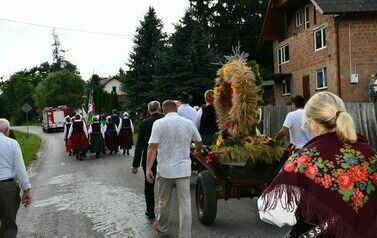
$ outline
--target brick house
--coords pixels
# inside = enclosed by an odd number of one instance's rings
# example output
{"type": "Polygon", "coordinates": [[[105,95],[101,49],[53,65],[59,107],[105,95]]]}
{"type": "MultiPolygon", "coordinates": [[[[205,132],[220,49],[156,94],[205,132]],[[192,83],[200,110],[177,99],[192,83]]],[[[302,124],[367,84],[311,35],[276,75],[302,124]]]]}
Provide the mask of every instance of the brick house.
{"type": "Polygon", "coordinates": [[[291,95],[302,95],[307,99],[318,91],[327,90],[338,95],[346,101],[368,101],[368,86],[371,76],[377,73],[377,0],[270,0],[268,6],[259,41],[259,47],[272,47],[274,58],[274,74],[266,76],[266,80],[273,80],[274,86],[275,104],[289,104],[291,95]]]}

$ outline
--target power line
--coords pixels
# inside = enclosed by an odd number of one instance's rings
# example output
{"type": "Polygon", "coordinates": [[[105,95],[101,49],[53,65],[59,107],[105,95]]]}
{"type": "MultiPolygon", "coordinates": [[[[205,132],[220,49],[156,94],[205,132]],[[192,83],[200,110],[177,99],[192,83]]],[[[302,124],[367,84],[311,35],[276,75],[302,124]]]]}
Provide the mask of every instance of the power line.
{"type": "Polygon", "coordinates": [[[21,21],[3,18],[0,18],[0,21],[7,22],[9,22],[19,24],[27,25],[44,28],[53,29],[55,28],[56,29],[68,31],[78,32],[83,33],[95,34],[100,35],[114,36],[121,37],[133,37],[133,35],[122,34],[116,33],[103,32],[93,31],[78,29],[62,27],[59,27],[47,25],[21,21]]]}

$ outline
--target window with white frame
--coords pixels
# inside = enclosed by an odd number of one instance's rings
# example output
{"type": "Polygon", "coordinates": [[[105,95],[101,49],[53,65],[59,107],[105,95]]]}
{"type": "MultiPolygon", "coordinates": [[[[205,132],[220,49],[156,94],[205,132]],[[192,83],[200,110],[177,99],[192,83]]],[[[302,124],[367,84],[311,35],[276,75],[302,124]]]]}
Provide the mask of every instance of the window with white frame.
{"type": "Polygon", "coordinates": [[[323,89],[328,87],[327,78],[327,71],[326,67],[322,67],[324,68],[319,68],[315,70],[316,85],[316,89],[323,89]]]}
{"type": "Polygon", "coordinates": [[[283,82],[283,89],[282,93],[283,97],[285,95],[290,95],[291,93],[291,80],[289,79],[285,79],[281,82],[283,82]]]}
{"type": "Polygon", "coordinates": [[[296,27],[298,27],[302,25],[302,11],[300,10],[299,9],[296,13],[296,27]]]}
{"type": "Polygon", "coordinates": [[[316,51],[322,49],[326,47],[326,27],[323,27],[315,31],[314,32],[314,43],[315,49],[316,51]]]}
{"type": "Polygon", "coordinates": [[[278,50],[278,59],[279,65],[283,64],[289,61],[289,46],[287,45],[285,45],[281,47],[278,50]]]}
{"type": "Polygon", "coordinates": [[[310,27],[310,19],[309,14],[310,16],[310,10],[309,6],[306,6],[304,9],[304,19],[305,29],[309,29],[310,27]]]}

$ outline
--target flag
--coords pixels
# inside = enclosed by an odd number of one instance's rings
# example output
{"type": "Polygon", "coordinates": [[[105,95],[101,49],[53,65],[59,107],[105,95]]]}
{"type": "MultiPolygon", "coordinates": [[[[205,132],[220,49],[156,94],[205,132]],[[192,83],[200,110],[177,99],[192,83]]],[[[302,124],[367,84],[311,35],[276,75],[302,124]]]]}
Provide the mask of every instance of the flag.
{"type": "Polygon", "coordinates": [[[94,115],[95,117],[95,107],[94,98],[92,95],[91,99],[91,103],[89,103],[88,107],[87,122],[91,122],[93,117],[94,115]]]}

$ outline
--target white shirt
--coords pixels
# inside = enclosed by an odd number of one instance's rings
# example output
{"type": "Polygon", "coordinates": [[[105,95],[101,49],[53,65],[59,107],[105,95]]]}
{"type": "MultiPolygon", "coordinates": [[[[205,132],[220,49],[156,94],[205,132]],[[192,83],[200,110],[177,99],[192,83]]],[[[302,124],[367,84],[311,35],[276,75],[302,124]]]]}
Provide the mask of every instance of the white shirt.
{"type": "Polygon", "coordinates": [[[199,133],[193,122],[180,116],[176,113],[169,113],[163,118],[155,121],[152,128],[151,136],[149,140],[149,144],[155,143],[158,144],[158,150],[157,159],[158,163],[157,167],[157,171],[159,175],[165,178],[179,178],[191,176],[191,170],[190,147],[192,141],[200,142],[201,138],[199,133]]]}
{"type": "Polygon", "coordinates": [[[302,121],[304,113],[303,109],[300,108],[296,110],[287,114],[283,126],[289,129],[290,141],[296,148],[303,148],[303,146],[311,139],[310,135],[306,129],[305,131],[302,127],[302,121]]]}
{"type": "Polygon", "coordinates": [[[23,191],[27,190],[31,187],[26,170],[23,158],[21,149],[19,143],[15,140],[5,136],[1,131],[0,133],[0,181],[18,177],[21,187],[23,191]]]}
{"type": "MultiPolygon", "coordinates": [[[[86,125],[84,121],[82,121],[83,123],[83,130],[86,136],[87,138],[88,136],[88,131],[86,125]]],[[[68,138],[71,138],[73,130],[73,124],[75,123],[72,123],[70,129],[69,128],[68,138]]],[[[78,122],[82,120],[80,120],[75,120],[75,122],[78,122]]]]}
{"type": "Polygon", "coordinates": [[[192,121],[193,123],[197,123],[196,122],[197,111],[188,104],[182,104],[178,109],[177,113],[181,116],[192,121]]]}
{"type": "Polygon", "coordinates": [[[200,127],[201,118],[203,113],[202,108],[200,108],[197,113],[195,123],[197,128],[199,129],[200,127]]]}

